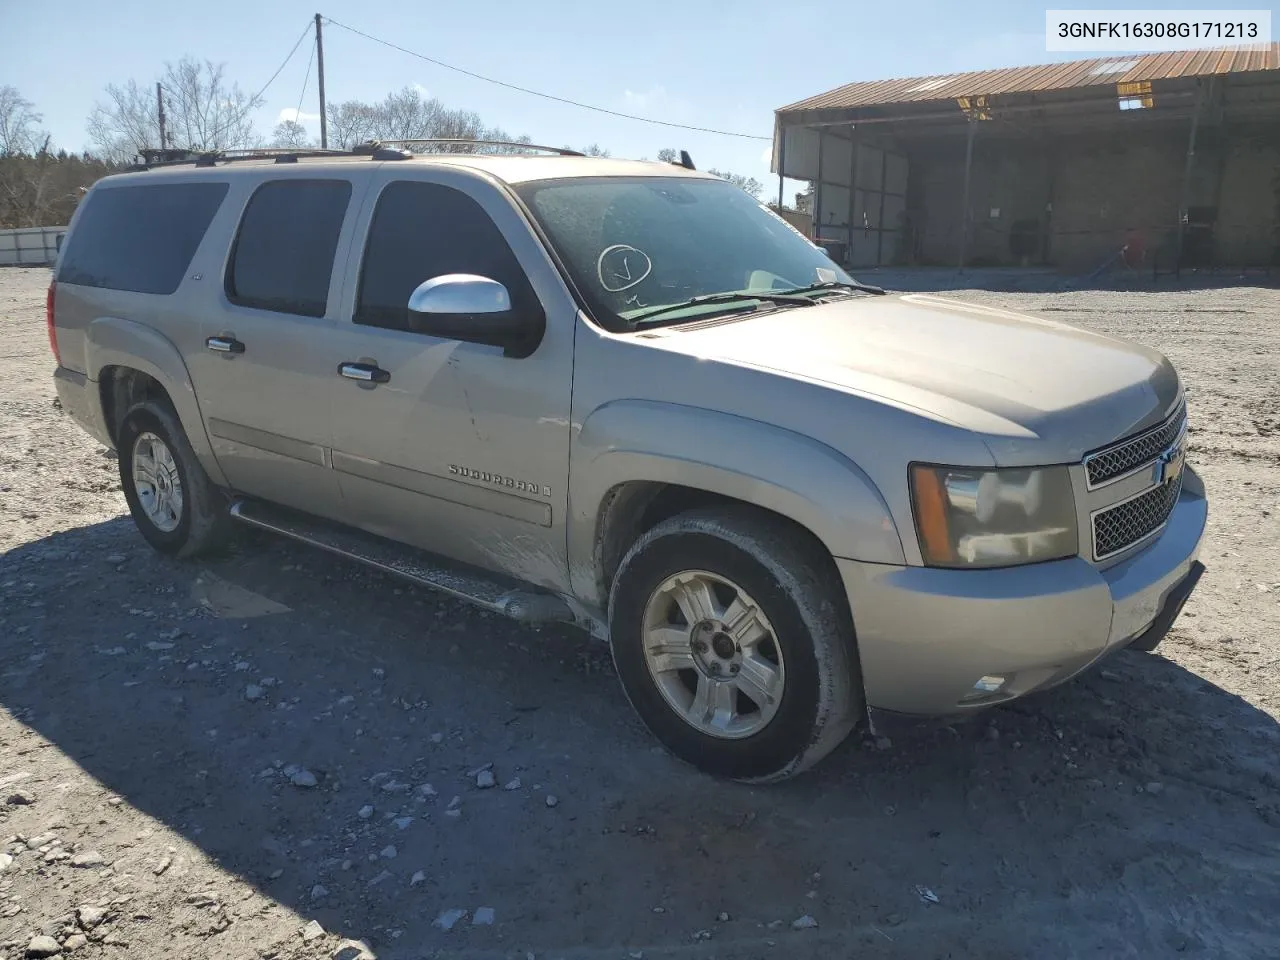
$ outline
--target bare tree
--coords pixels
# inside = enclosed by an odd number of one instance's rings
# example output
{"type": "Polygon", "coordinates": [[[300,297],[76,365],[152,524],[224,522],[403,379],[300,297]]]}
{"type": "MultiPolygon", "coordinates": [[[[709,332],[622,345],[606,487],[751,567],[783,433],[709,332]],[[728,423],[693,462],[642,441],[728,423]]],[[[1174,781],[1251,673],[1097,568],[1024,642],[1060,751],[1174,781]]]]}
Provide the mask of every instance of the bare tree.
{"type": "MultiPolygon", "coordinates": [[[[762,183],[756,178],[718,170],[714,168],[708,168],[706,172],[726,180],[758,199],[762,193],[764,188],[762,183]]],[[[672,148],[664,148],[658,151],[657,155],[659,162],[680,163],[680,152],[672,148]]]]}
{"type": "Polygon", "coordinates": [[[76,155],[42,149],[33,154],[15,154],[0,157],[0,228],[66,225],[80,199],[94,181],[112,172],[110,165],[88,155],[76,155]]]}
{"type": "Polygon", "coordinates": [[[314,146],[303,124],[294,119],[286,119],[279,122],[273,131],[272,146],[292,148],[304,148],[314,146]]]}
{"type": "MultiPolygon", "coordinates": [[[[484,139],[529,142],[527,137],[514,137],[499,128],[485,126],[479,115],[471,111],[449,108],[436,98],[426,97],[415,87],[406,87],[373,104],[356,101],[348,101],[328,106],[328,131],[331,145],[345,149],[373,140],[454,139],[469,140],[484,139]]],[[[422,144],[409,147],[417,152],[432,152],[443,149],[458,150],[456,145],[446,148],[422,144]]]]}
{"type": "Polygon", "coordinates": [[[763,191],[763,185],[757,178],[717,170],[710,167],[707,172],[713,175],[723,178],[758,199],[763,191]]]}
{"type": "MultiPolygon", "coordinates": [[[[160,81],[165,94],[166,146],[203,151],[253,146],[256,136],[250,113],[262,104],[261,98],[247,93],[226,78],[223,65],[185,57],[176,63],[167,63],[160,81]]],[[[99,154],[113,162],[128,162],[146,147],[161,146],[154,84],[141,85],[134,79],[123,85],[108,84],[105,101],[96,104],[88,120],[87,131],[99,154]]]]}
{"type": "MultiPolygon", "coordinates": [[[[607,158],[611,156],[610,151],[601,147],[595,142],[577,151],[588,157],[596,157],[607,158]]],[[[566,149],[575,149],[570,147],[566,146],[566,149]]]]}
{"type": "Polygon", "coordinates": [[[43,121],[42,115],[34,110],[34,104],[22,96],[15,86],[0,86],[0,157],[34,154],[47,144],[48,136],[39,128],[43,121]]]}
{"type": "Polygon", "coordinates": [[[373,139],[379,124],[377,107],[355,100],[329,105],[327,111],[329,146],[342,149],[349,149],[373,139]]]}

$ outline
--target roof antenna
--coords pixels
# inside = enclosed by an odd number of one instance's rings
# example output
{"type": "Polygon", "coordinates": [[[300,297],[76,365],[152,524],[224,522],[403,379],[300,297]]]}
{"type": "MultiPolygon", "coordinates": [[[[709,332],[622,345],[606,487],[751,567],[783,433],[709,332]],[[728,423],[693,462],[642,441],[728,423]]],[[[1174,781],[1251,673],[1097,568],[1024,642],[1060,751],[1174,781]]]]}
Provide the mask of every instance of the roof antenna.
{"type": "Polygon", "coordinates": [[[687,150],[680,150],[680,165],[689,170],[694,170],[696,169],[689,153],[687,150]]]}

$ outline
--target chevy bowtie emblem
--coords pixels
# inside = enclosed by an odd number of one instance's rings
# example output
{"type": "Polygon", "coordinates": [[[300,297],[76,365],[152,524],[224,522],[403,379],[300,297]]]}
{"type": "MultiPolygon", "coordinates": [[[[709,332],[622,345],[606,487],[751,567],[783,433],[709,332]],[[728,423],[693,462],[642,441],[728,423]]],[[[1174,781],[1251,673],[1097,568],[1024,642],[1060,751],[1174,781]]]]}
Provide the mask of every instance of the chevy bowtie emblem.
{"type": "Polygon", "coordinates": [[[1180,444],[1175,444],[1161,452],[1153,464],[1152,481],[1157,485],[1175,482],[1180,476],[1185,462],[1185,452],[1180,444]]]}

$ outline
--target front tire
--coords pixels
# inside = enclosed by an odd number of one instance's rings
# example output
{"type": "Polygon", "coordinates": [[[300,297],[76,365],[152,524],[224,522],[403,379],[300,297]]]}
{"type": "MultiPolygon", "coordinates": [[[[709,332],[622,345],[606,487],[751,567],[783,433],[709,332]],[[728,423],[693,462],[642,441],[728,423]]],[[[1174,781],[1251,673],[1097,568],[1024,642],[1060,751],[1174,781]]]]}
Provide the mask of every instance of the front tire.
{"type": "Polygon", "coordinates": [[[212,551],[224,542],[230,523],[226,500],[201,466],[174,411],[167,403],[145,400],[128,409],[118,430],[117,445],[121,483],[131,514],[142,536],[157,552],[176,557],[193,557],[212,551]]]}
{"type": "Polygon", "coordinates": [[[772,782],[790,778],[817,763],[843,741],[864,711],[850,615],[841,597],[839,579],[819,547],[785,521],[749,507],[690,511],[662,522],[642,536],[625,555],[616,574],[610,596],[610,640],[614,661],[626,695],[647,727],[675,755],[710,774],[750,782],[772,782]]]}

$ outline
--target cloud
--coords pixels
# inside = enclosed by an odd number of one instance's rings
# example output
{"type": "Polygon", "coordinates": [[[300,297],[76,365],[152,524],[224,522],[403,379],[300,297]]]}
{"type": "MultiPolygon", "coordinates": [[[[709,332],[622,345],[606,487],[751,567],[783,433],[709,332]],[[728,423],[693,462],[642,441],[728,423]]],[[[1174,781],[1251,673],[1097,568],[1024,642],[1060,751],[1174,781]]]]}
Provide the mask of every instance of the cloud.
{"type": "Polygon", "coordinates": [[[277,118],[277,122],[293,121],[305,124],[309,122],[318,122],[320,118],[318,113],[313,114],[298,110],[292,107],[287,107],[280,110],[277,118]]]}
{"type": "Polygon", "coordinates": [[[628,89],[624,91],[624,99],[627,105],[634,109],[645,109],[654,107],[667,98],[665,87],[659,85],[651,87],[648,91],[638,92],[628,89]]]}
{"type": "Polygon", "coordinates": [[[760,162],[765,164],[767,168],[772,162],[773,156],[773,145],[764,147],[760,156],[760,162]]]}
{"type": "Polygon", "coordinates": [[[431,95],[429,89],[419,83],[416,82],[412,84],[412,89],[418,93],[423,99],[429,99],[431,95]]]}
{"type": "Polygon", "coordinates": [[[645,115],[659,119],[683,122],[687,119],[690,112],[690,104],[678,96],[672,94],[662,85],[654,85],[645,90],[624,89],[620,109],[626,112],[645,115]]]}

